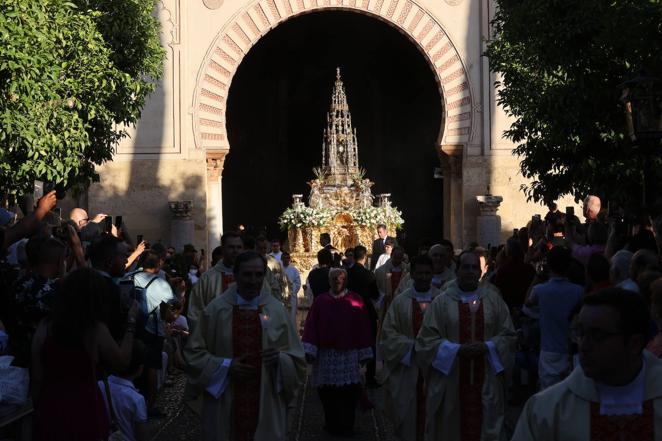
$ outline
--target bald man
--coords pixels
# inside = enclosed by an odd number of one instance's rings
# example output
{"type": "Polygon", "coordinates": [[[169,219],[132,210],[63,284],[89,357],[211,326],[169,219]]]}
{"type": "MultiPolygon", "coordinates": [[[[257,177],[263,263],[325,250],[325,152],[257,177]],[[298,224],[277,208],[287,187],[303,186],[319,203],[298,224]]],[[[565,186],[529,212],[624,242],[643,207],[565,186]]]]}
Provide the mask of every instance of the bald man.
{"type": "Polygon", "coordinates": [[[105,214],[98,214],[94,219],[90,220],[87,211],[81,208],[74,208],[69,212],[69,217],[78,231],[80,231],[90,222],[99,223],[108,216],[105,214]]]}
{"type": "Polygon", "coordinates": [[[595,221],[596,220],[601,209],[601,201],[599,197],[594,195],[590,195],[585,198],[583,205],[583,213],[585,217],[587,222],[595,221]]]}
{"type": "MultiPolygon", "coordinates": [[[[97,214],[94,218],[90,220],[87,211],[81,208],[73,208],[69,214],[69,219],[79,233],[82,241],[90,242],[104,232],[101,223],[107,216],[106,214],[97,214]]],[[[117,233],[114,224],[112,227],[112,233],[115,237],[117,233]]]]}

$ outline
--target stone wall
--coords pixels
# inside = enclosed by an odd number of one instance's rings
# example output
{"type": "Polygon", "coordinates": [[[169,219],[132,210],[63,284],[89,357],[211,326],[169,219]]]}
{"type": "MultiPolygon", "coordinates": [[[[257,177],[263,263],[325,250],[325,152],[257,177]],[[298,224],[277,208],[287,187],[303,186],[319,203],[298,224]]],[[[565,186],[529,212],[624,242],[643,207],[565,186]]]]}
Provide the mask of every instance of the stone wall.
{"type": "Polygon", "coordinates": [[[194,240],[196,247],[206,248],[206,225],[207,221],[206,206],[206,162],[200,159],[137,159],[132,161],[120,160],[106,164],[98,169],[102,181],[89,188],[89,215],[102,212],[113,216],[122,215],[131,235],[143,234],[145,239],[151,242],[161,242],[167,245],[170,241],[170,224],[173,217],[168,207],[168,202],[176,200],[193,200],[192,218],[194,222],[194,240]]]}
{"type": "MultiPolygon", "coordinates": [[[[540,214],[544,217],[548,210],[546,206],[532,202],[527,202],[526,196],[520,189],[521,185],[527,182],[519,170],[519,159],[512,155],[494,155],[490,156],[469,157],[464,159],[463,176],[464,228],[465,237],[464,246],[476,238],[476,217],[480,215],[476,196],[486,194],[488,184],[491,194],[504,197],[497,214],[501,217],[501,232],[502,242],[512,235],[513,229],[524,227],[534,214],[540,214]]],[[[556,201],[560,210],[564,211],[566,206],[575,206],[575,213],[583,220],[581,205],[574,202],[573,198],[566,197],[556,201]]]]}

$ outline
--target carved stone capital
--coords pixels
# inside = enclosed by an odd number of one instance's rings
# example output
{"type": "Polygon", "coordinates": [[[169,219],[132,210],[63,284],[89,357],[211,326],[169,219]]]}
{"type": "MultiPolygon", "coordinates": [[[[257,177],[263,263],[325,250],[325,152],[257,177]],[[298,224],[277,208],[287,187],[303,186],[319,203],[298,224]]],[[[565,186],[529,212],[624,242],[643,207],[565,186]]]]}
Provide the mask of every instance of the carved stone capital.
{"type": "Polygon", "coordinates": [[[207,151],[206,159],[208,180],[213,181],[220,181],[224,165],[225,158],[228,152],[226,151],[207,151]]]}
{"type": "Polygon", "coordinates": [[[498,208],[503,201],[503,197],[499,196],[495,196],[490,194],[476,196],[476,200],[478,201],[480,213],[481,216],[496,216],[498,208]]]}
{"type": "Polygon", "coordinates": [[[190,219],[191,212],[193,207],[192,201],[188,200],[184,201],[168,201],[169,208],[173,215],[175,219],[190,219]]]}
{"type": "Polygon", "coordinates": [[[451,157],[462,156],[464,148],[464,146],[460,144],[443,144],[438,146],[438,151],[439,155],[444,154],[451,157]]]}
{"type": "Polygon", "coordinates": [[[437,146],[437,152],[439,156],[444,176],[449,176],[455,178],[462,178],[462,166],[464,145],[455,144],[446,144],[437,146]]]}

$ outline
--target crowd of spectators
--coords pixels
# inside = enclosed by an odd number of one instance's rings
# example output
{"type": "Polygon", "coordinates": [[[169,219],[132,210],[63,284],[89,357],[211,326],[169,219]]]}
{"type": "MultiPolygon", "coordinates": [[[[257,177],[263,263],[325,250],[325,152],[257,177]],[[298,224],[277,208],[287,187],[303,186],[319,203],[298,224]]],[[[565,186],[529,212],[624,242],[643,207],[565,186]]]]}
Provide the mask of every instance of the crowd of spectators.
{"type": "Polygon", "coordinates": [[[610,287],[620,288],[639,296],[652,308],[649,338],[649,349],[661,356],[659,345],[662,338],[658,332],[656,304],[662,303],[662,268],[660,260],[660,231],[662,216],[642,211],[638,216],[610,215],[600,206],[600,200],[592,195],[584,201],[584,223],[571,210],[559,211],[555,204],[550,204],[548,213],[544,217],[535,215],[527,225],[514,231],[512,237],[502,246],[482,251],[488,262],[488,270],[483,279],[497,286],[510,309],[513,320],[520,335],[515,383],[531,390],[544,389],[564,379],[577,364],[576,343],[573,339],[572,330],[580,304],[588,296],[610,287]]]}
{"type": "MultiPolygon", "coordinates": [[[[56,192],[50,192],[39,199],[20,220],[3,208],[0,217],[0,357],[11,357],[11,368],[30,370],[27,403],[5,403],[35,407],[32,415],[34,439],[54,440],[103,439],[113,430],[121,430],[128,439],[147,439],[146,421],[165,416],[156,405],[159,389],[170,384],[169,372],[185,366],[181,351],[188,335],[188,295],[207,268],[204,252],[188,244],[180,251],[160,243],[149,244],[140,237],[134,242],[122,220],[113,223],[104,213],[90,218],[85,210],[76,207],[63,219],[57,208],[56,192]]],[[[563,213],[552,203],[545,217],[536,215],[501,246],[484,249],[473,243],[469,248],[480,256],[481,283],[495,285],[508,307],[519,336],[513,385],[527,389],[527,395],[562,381],[577,364],[573,327],[581,302],[602,289],[615,287],[642,298],[651,309],[648,349],[658,357],[662,355],[662,268],[660,260],[660,230],[662,217],[642,212],[639,216],[607,215],[594,196],[584,201],[584,223],[570,209],[563,213]]],[[[412,283],[408,271],[409,258],[383,227],[373,245],[373,272],[366,247],[360,245],[341,253],[332,246],[328,235],[322,237],[317,266],[310,273],[303,287],[311,299],[330,291],[333,268],[343,267],[348,289],[360,295],[366,306],[371,327],[373,355],[378,353],[375,343],[380,319],[394,297],[412,283]]],[[[436,244],[422,243],[417,254],[430,256],[433,288],[441,289],[455,278],[457,252],[448,240],[436,244]]],[[[281,249],[281,242],[240,236],[244,250],[260,246],[279,267],[295,300],[302,282],[288,252],[281,249]]],[[[367,362],[367,386],[377,387],[375,356],[367,362]]],[[[224,252],[221,246],[211,252],[211,265],[223,265],[224,252]]],[[[297,303],[292,302],[292,316],[296,319],[297,303]]]]}
{"type": "MultiPolygon", "coordinates": [[[[147,421],[165,416],[156,405],[158,390],[171,384],[171,374],[184,366],[181,350],[189,331],[186,316],[187,294],[205,268],[204,254],[187,244],[179,255],[174,248],[158,243],[150,244],[139,236],[134,240],[118,215],[113,223],[108,215],[98,214],[91,218],[83,208],[75,208],[64,216],[57,206],[56,191],[37,199],[33,210],[13,209],[26,213],[19,221],[7,208],[1,208],[0,224],[0,357],[8,362],[8,369],[27,371],[24,397],[0,397],[2,416],[12,415],[12,410],[27,416],[33,440],[77,440],[106,439],[112,431],[121,431],[126,439],[148,440],[147,421]]],[[[24,424],[0,427],[0,436],[19,436],[14,431],[25,428],[24,424]]]]}

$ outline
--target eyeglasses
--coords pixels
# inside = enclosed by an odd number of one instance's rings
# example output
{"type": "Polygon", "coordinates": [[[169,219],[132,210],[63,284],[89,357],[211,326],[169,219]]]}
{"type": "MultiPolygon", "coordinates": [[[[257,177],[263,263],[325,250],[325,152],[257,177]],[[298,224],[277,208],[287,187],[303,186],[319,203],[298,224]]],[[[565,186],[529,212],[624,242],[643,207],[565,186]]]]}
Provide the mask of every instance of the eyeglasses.
{"type": "Polygon", "coordinates": [[[623,331],[610,331],[594,328],[585,329],[579,326],[570,328],[571,336],[574,341],[578,341],[587,338],[596,343],[601,343],[610,337],[619,335],[623,335],[623,331]]]}

